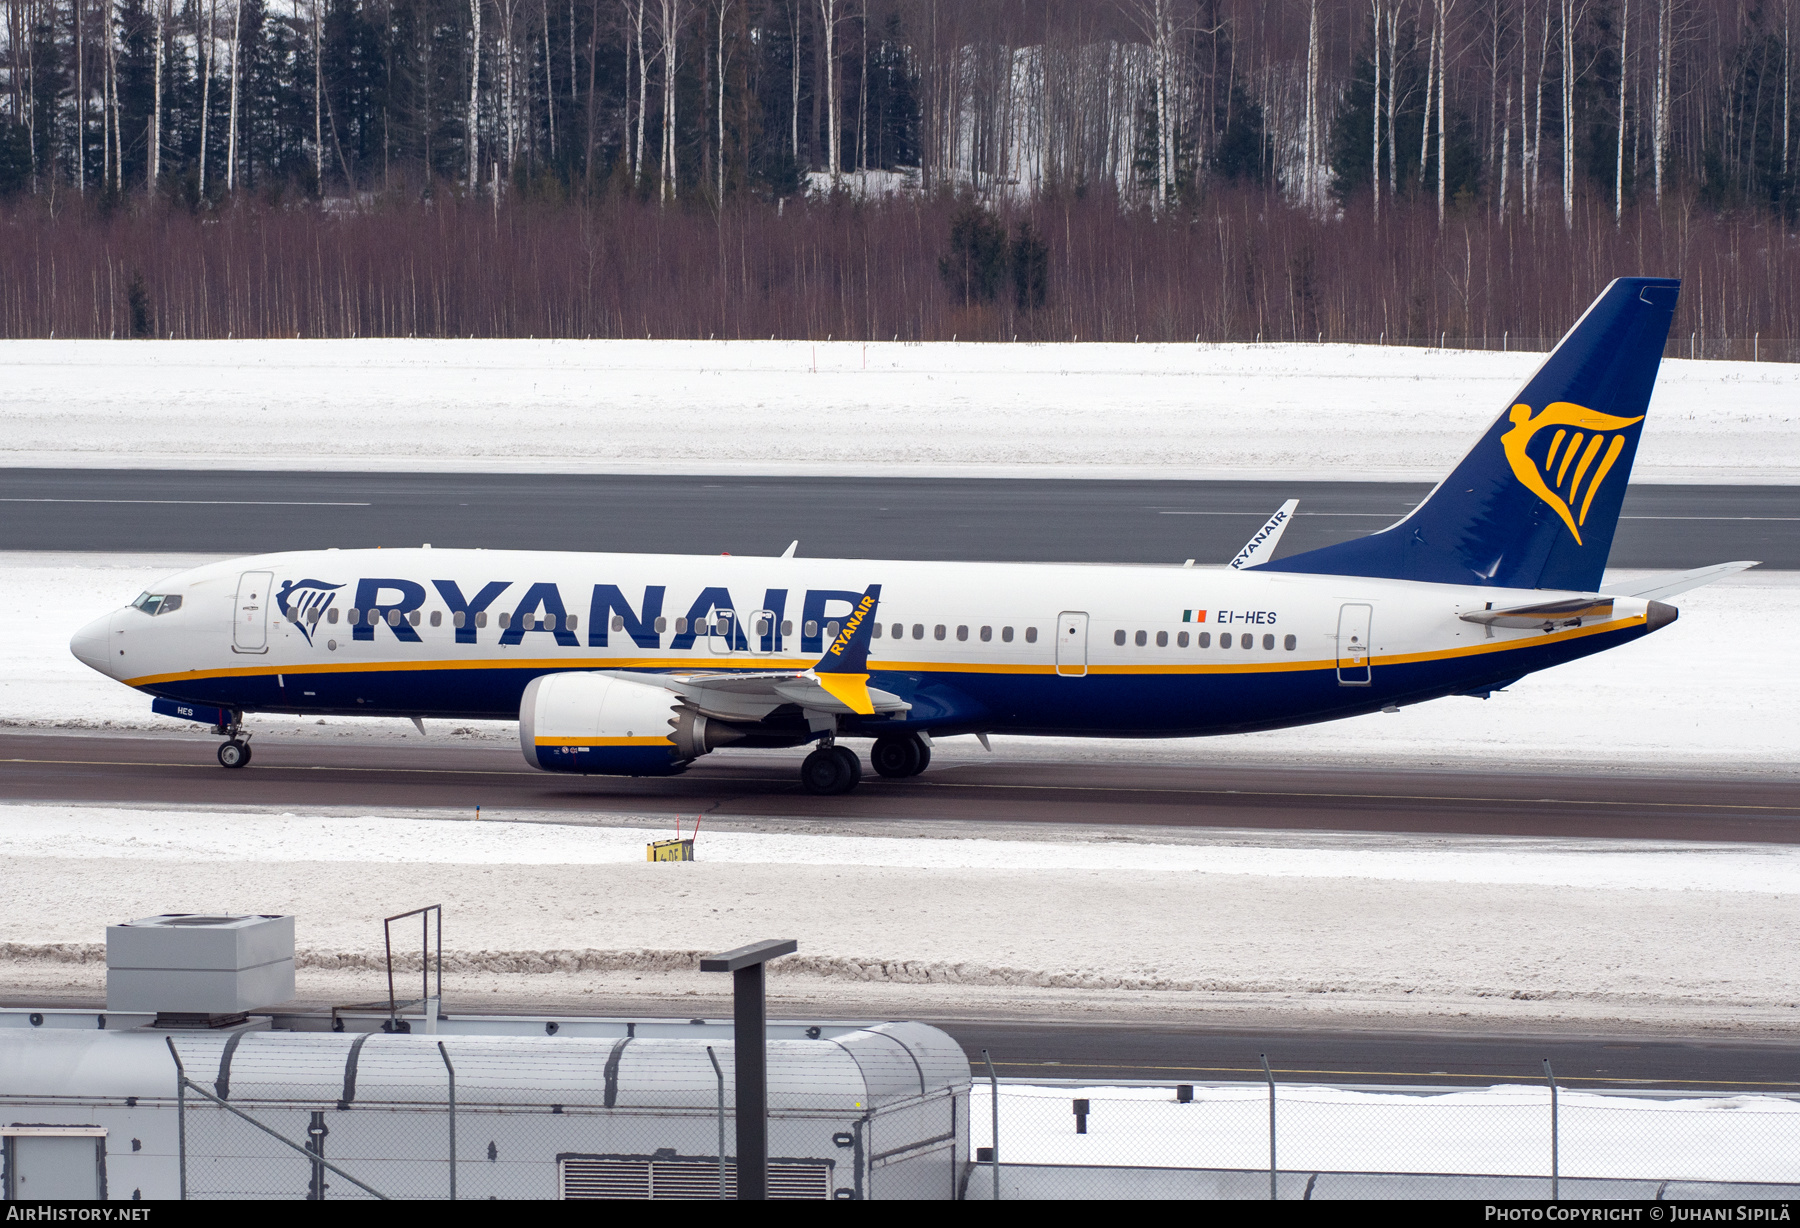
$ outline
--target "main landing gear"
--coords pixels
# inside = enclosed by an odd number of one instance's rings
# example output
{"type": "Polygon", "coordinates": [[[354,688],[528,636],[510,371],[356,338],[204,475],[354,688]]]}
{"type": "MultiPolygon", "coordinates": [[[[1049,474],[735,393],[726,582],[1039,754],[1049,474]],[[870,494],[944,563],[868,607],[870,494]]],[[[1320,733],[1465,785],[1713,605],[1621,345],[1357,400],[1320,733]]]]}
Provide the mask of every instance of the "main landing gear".
{"type": "Polygon", "coordinates": [[[860,783],[862,772],[860,761],[853,751],[835,744],[821,746],[806,757],[801,766],[801,780],[806,792],[817,795],[831,795],[847,793],[860,783]]]}
{"type": "Polygon", "coordinates": [[[250,763],[252,755],[248,734],[243,731],[241,725],[234,724],[229,726],[220,726],[218,732],[227,736],[228,740],[219,746],[217,753],[218,760],[221,766],[230,769],[241,769],[250,763]]]}
{"type": "MultiPolygon", "coordinates": [[[[801,780],[806,792],[817,795],[845,794],[861,783],[862,767],[856,753],[832,741],[825,741],[802,762],[801,780]]],[[[924,771],[930,762],[931,752],[928,741],[918,733],[887,734],[876,740],[871,750],[870,760],[878,774],[887,779],[899,779],[916,775],[924,771]]]]}
{"type": "Polygon", "coordinates": [[[917,733],[884,735],[876,740],[870,752],[871,764],[883,778],[898,779],[917,775],[925,770],[931,759],[930,745],[917,733]]]}

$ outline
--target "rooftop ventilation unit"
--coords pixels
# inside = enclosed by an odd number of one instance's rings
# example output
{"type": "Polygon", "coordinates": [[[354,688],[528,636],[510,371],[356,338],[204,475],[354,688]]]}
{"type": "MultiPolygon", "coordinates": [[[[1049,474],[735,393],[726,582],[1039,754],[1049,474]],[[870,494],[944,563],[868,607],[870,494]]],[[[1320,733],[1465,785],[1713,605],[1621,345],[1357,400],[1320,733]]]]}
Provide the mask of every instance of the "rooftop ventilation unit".
{"type": "Polygon", "coordinates": [[[251,1009],[286,1002],[295,995],[294,917],[271,915],[166,914],[107,927],[107,1010],[118,1012],[155,1012],[159,1026],[221,1026],[239,1021],[251,1009]]]}

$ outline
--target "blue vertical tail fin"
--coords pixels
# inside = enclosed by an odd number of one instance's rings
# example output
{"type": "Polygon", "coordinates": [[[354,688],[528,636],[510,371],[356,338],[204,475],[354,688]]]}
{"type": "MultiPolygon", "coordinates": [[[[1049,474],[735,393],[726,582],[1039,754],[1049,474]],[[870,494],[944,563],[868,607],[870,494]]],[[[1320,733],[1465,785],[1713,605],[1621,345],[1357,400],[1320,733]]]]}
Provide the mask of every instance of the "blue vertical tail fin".
{"type": "Polygon", "coordinates": [[[1471,451],[1433,492],[1399,523],[1366,537],[1263,564],[1261,570],[1359,576],[1503,587],[1594,591],[1601,581],[1681,283],[1673,278],[1619,278],[1606,288],[1471,451]]]}

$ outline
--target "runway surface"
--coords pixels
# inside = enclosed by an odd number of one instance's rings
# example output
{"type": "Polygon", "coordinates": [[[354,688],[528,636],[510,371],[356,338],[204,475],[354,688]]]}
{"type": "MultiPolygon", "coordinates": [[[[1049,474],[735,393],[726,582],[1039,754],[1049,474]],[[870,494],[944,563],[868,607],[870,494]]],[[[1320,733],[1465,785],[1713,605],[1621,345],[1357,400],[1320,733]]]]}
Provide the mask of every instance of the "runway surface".
{"type": "Polygon", "coordinates": [[[862,786],[846,797],[813,797],[797,781],[798,758],[712,756],[673,780],[554,776],[528,768],[516,748],[450,743],[441,747],[258,740],[250,767],[230,772],[215,764],[215,741],[181,737],[58,736],[0,735],[0,799],[10,801],[339,808],[354,811],[482,808],[484,817],[502,819],[510,812],[555,812],[578,824],[587,815],[701,813],[714,816],[827,819],[840,824],[903,820],[1419,833],[1788,843],[1800,838],[1800,785],[1792,780],[1641,777],[1569,769],[1553,774],[1023,761],[944,763],[911,780],[887,781],[867,772],[862,786]]]}
{"type": "Polygon", "coordinates": [[[1039,1079],[1208,1081],[1261,1079],[1259,1055],[1267,1054],[1278,1081],[1290,1082],[1487,1086],[1496,1083],[1542,1083],[1544,1060],[1549,1058],[1560,1085],[1588,1088],[1632,1087],[1729,1089],[1773,1093],[1800,1093],[1800,1045],[1630,1036],[1486,1036],[1317,1030],[1227,1030],[1151,1024],[1124,1025],[955,1020],[929,1020],[959,1040],[979,1076],[986,1074],[981,1050],[989,1050],[998,1076],[1039,1079]]]}
{"type": "MultiPolygon", "coordinates": [[[[1227,562],[1284,499],[1300,498],[1299,515],[1281,544],[1284,555],[1363,535],[1395,522],[1430,490],[1425,484],[881,478],[736,478],[638,475],[420,474],[0,469],[0,550],[252,553],[287,549],[410,545],[683,553],[777,554],[796,537],[805,556],[1132,563],[1227,562]]],[[[1760,559],[1771,569],[1800,569],[1800,486],[1631,486],[1610,561],[1614,567],[1684,569],[1732,559],[1760,559]]]]}

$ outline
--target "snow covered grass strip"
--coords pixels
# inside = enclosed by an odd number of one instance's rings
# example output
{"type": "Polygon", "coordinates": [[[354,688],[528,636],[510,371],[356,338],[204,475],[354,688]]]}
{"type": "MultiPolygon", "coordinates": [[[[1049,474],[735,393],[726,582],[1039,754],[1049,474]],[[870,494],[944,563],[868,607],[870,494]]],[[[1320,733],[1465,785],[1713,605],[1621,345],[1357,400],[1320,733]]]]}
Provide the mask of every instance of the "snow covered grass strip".
{"type": "MultiPolygon", "coordinates": [[[[0,341],[0,465],[276,469],[845,474],[1438,480],[1500,411],[1543,355],[1348,345],[1020,344],[366,339],[142,342],[0,341]]],[[[1665,361],[1633,476],[1639,481],[1792,482],[1800,479],[1800,364],[1665,361]]]]}

